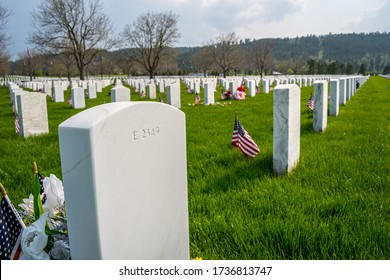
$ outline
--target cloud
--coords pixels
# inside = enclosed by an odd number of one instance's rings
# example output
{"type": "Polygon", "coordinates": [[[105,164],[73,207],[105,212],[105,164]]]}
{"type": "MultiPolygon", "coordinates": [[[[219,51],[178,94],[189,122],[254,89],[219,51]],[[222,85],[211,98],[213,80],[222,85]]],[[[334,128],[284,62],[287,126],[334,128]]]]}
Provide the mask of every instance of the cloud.
{"type": "Polygon", "coordinates": [[[351,25],[354,29],[361,32],[363,31],[368,32],[373,31],[386,32],[390,31],[390,0],[388,0],[382,7],[375,9],[371,9],[367,11],[362,18],[355,20],[351,25]]]}

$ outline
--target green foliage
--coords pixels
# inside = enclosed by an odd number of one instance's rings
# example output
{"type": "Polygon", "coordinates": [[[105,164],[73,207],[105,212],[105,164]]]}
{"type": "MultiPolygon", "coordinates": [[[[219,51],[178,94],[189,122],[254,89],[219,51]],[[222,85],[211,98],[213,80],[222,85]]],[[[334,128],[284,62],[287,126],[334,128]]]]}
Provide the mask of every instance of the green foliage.
{"type": "MultiPolygon", "coordinates": [[[[219,87],[214,99],[221,104],[212,106],[194,105],[195,95],[187,93],[182,84],[182,111],[186,114],[190,237],[191,257],[208,259],[390,259],[390,166],[388,162],[390,155],[390,121],[388,109],[390,105],[390,81],[380,77],[372,77],[359,90],[345,106],[341,106],[339,117],[328,117],[328,126],[325,133],[313,132],[313,113],[306,108],[307,100],[313,92],[312,87],[303,88],[301,94],[301,149],[300,162],[290,175],[279,177],[272,172],[273,136],[273,93],[259,95],[245,100],[228,102],[220,100],[219,87]],[[230,144],[234,123],[236,111],[242,124],[261,149],[260,153],[253,159],[246,157],[236,148],[230,144]]],[[[30,187],[33,177],[31,163],[36,161],[42,174],[47,177],[51,172],[61,178],[58,138],[58,124],[82,110],[70,109],[67,104],[48,101],[48,110],[50,131],[48,135],[21,139],[14,131],[11,105],[6,88],[2,87],[0,91],[0,180],[6,188],[12,200],[16,205],[33,191],[30,187]]],[[[95,100],[86,100],[87,107],[95,106],[110,101],[107,87],[95,100]]],[[[142,99],[132,91],[131,100],[137,101],[142,99]]],[[[160,97],[166,100],[164,93],[159,93],[160,97]]]]}

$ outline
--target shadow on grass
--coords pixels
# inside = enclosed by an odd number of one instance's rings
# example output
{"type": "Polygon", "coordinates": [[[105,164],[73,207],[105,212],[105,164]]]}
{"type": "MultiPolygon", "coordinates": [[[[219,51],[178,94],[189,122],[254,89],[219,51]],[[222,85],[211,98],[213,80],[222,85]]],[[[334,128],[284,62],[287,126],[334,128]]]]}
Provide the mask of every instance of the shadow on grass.
{"type": "Polygon", "coordinates": [[[221,158],[218,163],[226,167],[224,174],[221,176],[211,176],[208,180],[207,187],[202,190],[202,193],[207,194],[223,193],[234,190],[238,190],[248,188],[257,184],[256,182],[264,180],[266,178],[274,177],[273,170],[273,156],[269,153],[263,155],[261,153],[254,158],[247,157],[242,154],[238,154],[234,156],[221,158]]]}

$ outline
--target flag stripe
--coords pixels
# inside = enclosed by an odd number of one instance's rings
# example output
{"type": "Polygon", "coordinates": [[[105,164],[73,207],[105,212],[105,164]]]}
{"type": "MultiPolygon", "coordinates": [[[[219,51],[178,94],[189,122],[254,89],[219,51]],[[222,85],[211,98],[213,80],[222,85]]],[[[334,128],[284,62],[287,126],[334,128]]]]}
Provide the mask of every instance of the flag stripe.
{"type": "Polygon", "coordinates": [[[241,124],[237,119],[235,122],[232,138],[232,144],[238,148],[246,155],[252,157],[254,157],[259,153],[260,149],[251,137],[245,130],[241,124]]]}
{"type": "Polygon", "coordinates": [[[307,106],[312,112],[314,109],[314,97],[312,96],[311,95],[308,101],[307,106]]]}
{"type": "Polygon", "coordinates": [[[20,124],[18,116],[15,116],[14,125],[15,123],[15,133],[19,133],[20,131],[20,124]]]}

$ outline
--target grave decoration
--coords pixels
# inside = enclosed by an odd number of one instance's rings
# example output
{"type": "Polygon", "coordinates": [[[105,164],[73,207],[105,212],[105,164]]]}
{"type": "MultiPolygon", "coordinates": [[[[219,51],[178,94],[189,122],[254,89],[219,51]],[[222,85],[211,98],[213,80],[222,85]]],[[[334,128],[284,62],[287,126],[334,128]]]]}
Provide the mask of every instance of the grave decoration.
{"type": "Polygon", "coordinates": [[[22,251],[19,260],[47,260],[51,259],[58,260],[66,260],[70,259],[70,250],[67,226],[67,219],[65,211],[65,201],[62,181],[52,174],[48,177],[43,177],[39,174],[35,161],[34,163],[34,174],[33,193],[27,198],[23,199],[23,203],[18,205],[23,209],[19,213],[27,227],[23,231],[20,242],[22,251]]]}

